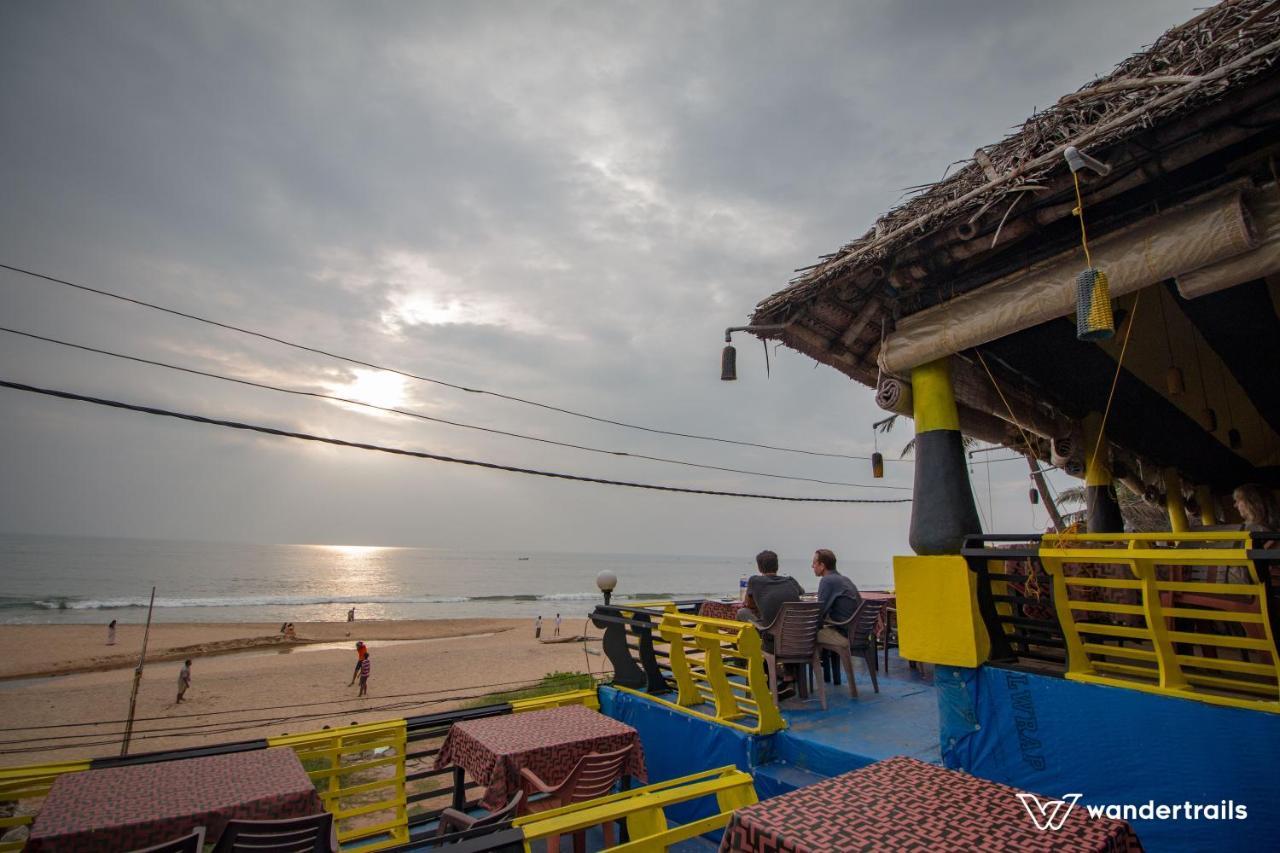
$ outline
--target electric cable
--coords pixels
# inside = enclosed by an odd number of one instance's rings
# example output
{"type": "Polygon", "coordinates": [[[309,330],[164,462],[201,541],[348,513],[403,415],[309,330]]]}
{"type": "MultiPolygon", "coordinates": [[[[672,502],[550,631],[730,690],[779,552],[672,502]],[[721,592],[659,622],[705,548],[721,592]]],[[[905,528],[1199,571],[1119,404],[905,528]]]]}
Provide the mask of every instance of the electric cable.
{"type": "Polygon", "coordinates": [[[666,492],[803,503],[870,504],[910,503],[911,498],[824,498],[732,492],[613,480],[514,466],[374,444],[337,439],[242,422],[218,419],[52,389],[48,389],[0,379],[0,386],[32,393],[157,416],[289,438],[410,457],[563,480],[666,492]]]}
{"type": "Polygon", "coordinates": [[[406,409],[382,406],[346,397],[273,385],[88,346],[16,329],[0,326],[2,332],[82,351],[217,380],[280,393],[338,402],[417,419],[530,441],[594,453],[724,472],[837,486],[860,488],[911,491],[910,487],[872,485],[780,474],[733,468],[629,452],[605,449],[565,442],[441,418],[406,409]]]}
{"type": "Polygon", "coordinates": [[[709,441],[776,451],[824,457],[866,460],[871,457],[784,447],[644,426],[611,419],[498,392],[461,385],[370,362],[295,342],[262,332],[218,321],[102,289],[96,288],[11,265],[0,263],[2,269],[186,319],[363,367],[388,372],[408,378],[470,393],[490,396],[600,423],[652,433],[696,440],[709,441]]]}

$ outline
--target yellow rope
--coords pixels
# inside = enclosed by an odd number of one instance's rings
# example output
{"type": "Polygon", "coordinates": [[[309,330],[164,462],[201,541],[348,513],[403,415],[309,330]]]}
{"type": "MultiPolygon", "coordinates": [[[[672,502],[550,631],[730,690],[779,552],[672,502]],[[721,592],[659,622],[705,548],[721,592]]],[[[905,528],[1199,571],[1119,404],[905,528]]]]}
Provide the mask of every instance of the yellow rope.
{"type": "Polygon", "coordinates": [[[1001,389],[994,376],[987,365],[979,349],[975,348],[974,351],[987,374],[998,395],[1009,413],[1010,419],[1019,430],[1029,453],[1033,453],[1032,445],[1026,432],[1014,414],[1011,407],[1001,389]]]}
{"type": "Polygon", "coordinates": [[[1086,467],[1086,472],[1092,467],[1097,455],[1105,433],[1106,424],[1113,401],[1118,379],[1123,366],[1124,359],[1131,332],[1133,328],[1142,291],[1137,290],[1126,328],[1122,346],[1104,410],[1095,445],[1086,467]]]}
{"type": "Polygon", "coordinates": [[[1093,266],[1087,242],[1087,235],[1084,218],[1084,209],[1079,180],[1078,173],[1073,172],[1073,178],[1077,200],[1077,207],[1073,212],[1078,216],[1081,226],[1082,244],[1088,267],[1092,268],[1093,266]]]}

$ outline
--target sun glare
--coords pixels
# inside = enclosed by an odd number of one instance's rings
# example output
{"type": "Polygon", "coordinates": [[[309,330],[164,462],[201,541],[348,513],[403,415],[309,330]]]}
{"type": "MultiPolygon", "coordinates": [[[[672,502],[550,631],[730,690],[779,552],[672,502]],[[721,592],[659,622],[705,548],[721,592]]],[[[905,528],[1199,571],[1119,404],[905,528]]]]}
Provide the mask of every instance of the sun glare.
{"type": "Polygon", "coordinates": [[[349,383],[335,388],[334,393],[339,396],[371,405],[387,408],[401,407],[407,398],[407,378],[386,371],[366,370],[357,370],[355,380],[349,383]]]}

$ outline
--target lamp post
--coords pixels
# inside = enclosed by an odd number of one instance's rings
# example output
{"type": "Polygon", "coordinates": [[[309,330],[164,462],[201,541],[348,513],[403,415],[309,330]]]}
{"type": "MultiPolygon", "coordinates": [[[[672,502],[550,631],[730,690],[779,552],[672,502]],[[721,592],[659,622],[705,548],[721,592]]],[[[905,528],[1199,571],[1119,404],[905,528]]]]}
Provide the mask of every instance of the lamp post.
{"type": "Polygon", "coordinates": [[[611,595],[617,584],[618,579],[616,574],[609,570],[604,570],[598,573],[596,580],[596,584],[603,594],[604,603],[607,607],[610,603],[611,595]]]}

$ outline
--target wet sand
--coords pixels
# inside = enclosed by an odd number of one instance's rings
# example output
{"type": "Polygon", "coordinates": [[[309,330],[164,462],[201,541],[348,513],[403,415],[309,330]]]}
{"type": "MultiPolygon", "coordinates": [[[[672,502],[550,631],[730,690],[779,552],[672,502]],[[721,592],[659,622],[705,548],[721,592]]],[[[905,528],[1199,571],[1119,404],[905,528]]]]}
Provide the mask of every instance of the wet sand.
{"type": "MultiPolygon", "coordinates": [[[[418,621],[360,621],[353,623],[297,623],[297,641],[282,640],[278,624],[153,624],[138,701],[132,753],[248,739],[445,710],[478,695],[522,686],[554,671],[600,671],[605,659],[584,654],[583,643],[539,643],[528,620],[469,619],[418,621]],[[357,638],[369,644],[372,667],[368,697],[357,697],[357,686],[350,686],[357,638]],[[175,704],[177,676],[183,658],[192,658],[192,685],[181,705],[175,704]]],[[[107,646],[105,625],[3,625],[0,636],[0,767],[118,754],[143,632],[142,625],[120,625],[115,646],[107,646]]],[[[583,634],[583,625],[565,622],[563,634],[583,634]]]]}

